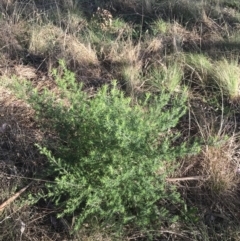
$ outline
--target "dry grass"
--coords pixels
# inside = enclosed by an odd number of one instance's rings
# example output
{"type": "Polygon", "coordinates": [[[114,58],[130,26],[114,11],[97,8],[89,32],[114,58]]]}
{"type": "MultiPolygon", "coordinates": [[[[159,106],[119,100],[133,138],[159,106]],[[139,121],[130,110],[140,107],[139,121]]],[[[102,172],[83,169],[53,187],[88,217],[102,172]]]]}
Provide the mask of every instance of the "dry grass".
{"type": "Polygon", "coordinates": [[[78,65],[82,65],[86,67],[86,68],[89,66],[97,66],[99,65],[96,53],[91,47],[90,43],[87,45],[84,44],[80,42],[75,38],[71,37],[67,37],[64,42],[66,43],[65,48],[66,54],[68,55],[64,58],[68,60],[70,60],[70,58],[73,62],[75,66],[78,65]]]}
{"type": "Polygon", "coordinates": [[[0,23],[2,27],[0,30],[0,48],[2,52],[7,54],[9,59],[10,58],[17,59],[21,57],[25,47],[26,46],[28,45],[28,41],[29,31],[27,24],[23,21],[16,22],[18,23],[5,21],[1,19],[0,18],[0,23]]]}
{"type": "Polygon", "coordinates": [[[90,43],[88,44],[81,43],[75,36],[68,34],[59,28],[51,24],[48,24],[43,27],[39,26],[32,30],[32,35],[29,48],[29,52],[34,55],[43,56],[48,64],[48,72],[51,73],[53,67],[56,67],[59,59],[64,59],[70,69],[76,71],[81,76],[95,77],[99,77],[99,64],[95,50],[91,47],[90,43]]]}
{"type": "Polygon", "coordinates": [[[110,235],[112,234],[107,234],[107,233],[106,229],[104,232],[103,228],[101,231],[101,228],[96,228],[98,227],[91,228],[91,232],[89,229],[88,225],[85,226],[87,227],[84,227],[75,234],[74,237],[76,240],[87,241],[93,241],[97,240],[102,241],[111,241],[115,238],[110,235]]]}
{"type": "Polygon", "coordinates": [[[216,192],[222,193],[233,190],[236,188],[239,182],[239,173],[237,172],[238,168],[238,164],[235,159],[237,146],[235,142],[234,137],[232,137],[224,143],[219,146],[206,146],[202,154],[202,161],[203,173],[208,179],[206,184],[211,191],[216,192]]]}
{"type": "Polygon", "coordinates": [[[142,84],[142,81],[140,77],[141,73],[142,66],[141,51],[141,45],[139,44],[134,45],[131,40],[132,39],[127,39],[126,41],[122,41],[120,35],[119,37],[111,46],[111,48],[107,54],[107,59],[114,65],[112,66],[116,66],[117,71],[115,75],[123,78],[123,81],[126,88],[127,93],[132,94],[140,88],[142,84]]]}
{"type": "Polygon", "coordinates": [[[24,65],[15,65],[14,67],[16,76],[20,79],[26,79],[28,80],[35,79],[37,78],[36,69],[33,67],[28,66],[24,65]]]}

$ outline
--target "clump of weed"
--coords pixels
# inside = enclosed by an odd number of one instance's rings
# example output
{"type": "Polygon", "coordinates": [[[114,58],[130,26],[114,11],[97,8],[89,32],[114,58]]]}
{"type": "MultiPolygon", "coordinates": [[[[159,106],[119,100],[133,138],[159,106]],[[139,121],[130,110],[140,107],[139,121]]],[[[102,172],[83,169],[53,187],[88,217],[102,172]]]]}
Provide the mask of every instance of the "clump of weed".
{"type": "MultiPolygon", "coordinates": [[[[159,96],[146,95],[137,105],[133,105],[131,98],[125,97],[123,92],[118,89],[115,81],[111,86],[105,86],[98,91],[94,97],[90,98],[87,95],[75,81],[74,75],[63,66],[64,74],[61,79],[57,74],[56,79],[59,89],[58,95],[46,89],[40,94],[30,86],[27,91],[32,91],[28,99],[36,111],[39,120],[58,134],[61,141],[54,154],[45,147],[39,147],[40,151],[49,159],[51,171],[56,183],[47,185],[48,195],[61,209],[59,217],[75,214],[75,230],[79,229],[84,223],[93,223],[95,219],[104,227],[110,227],[119,230],[126,225],[132,225],[145,231],[149,228],[154,227],[164,221],[171,222],[176,220],[176,216],[172,214],[163,203],[167,201],[171,203],[181,203],[181,199],[174,186],[167,185],[165,180],[174,167],[174,160],[178,157],[197,151],[196,145],[189,147],[184,143],[174,146],[173,144],[177,138],[176,133],[171,135],[171,128],[176,126],[180,118],[186,111],[185,102],[187,97],[183,94],[176,94],[174,98],[163,88],[159,96]],[[170,168],[165,168],[166,164],[170,168]]],[[[26,91],[18,85],[17,90],[26,91]]]]}
{"type": "Polygon", "coordinates": [[[174,63],[157,69],[153,69],[153,71],[150,71],[149,76],[150,76],[148,82],[150,84],[152,91],[161,91],[162,88],[166,89],[171,93],[178,92],[182,91],[180,85],[183,78],[183,71],[181,67],[178,63],[174,63]]]}
{"type": "Polygon", "coordinates": [[[153,35],[162,34],[166,34],[170,29],[170,25],[171,27],[170,23],[167,22],[162,19],[157,19],[159,20],[154,21],[152,25],[151,23],[151,29],[153,33],[153,35]]]}
{"type": "Polygon", "coordinates": [[[210,76],[212,73],[213,66],[210,59],[206,56],[202,54],[189,54],[185,56],[185,60],[186,66],[187,71],[189,71],[191,81],[194,81],[195,84],[204,86],[205,87],[206,87],[210,78],[210,76]]]}

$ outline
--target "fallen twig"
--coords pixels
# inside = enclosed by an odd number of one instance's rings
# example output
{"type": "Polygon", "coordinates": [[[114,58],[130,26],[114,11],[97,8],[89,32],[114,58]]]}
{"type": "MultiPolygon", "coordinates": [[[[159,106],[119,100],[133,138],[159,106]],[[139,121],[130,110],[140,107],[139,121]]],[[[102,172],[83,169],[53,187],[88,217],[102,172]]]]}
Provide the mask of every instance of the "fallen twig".
{"type": "Polygon", "coordinates": [[[0,207],[0,212],[2,212],[5,208],[5,207],[11,203],[23,193],[32,183],[32,182],[30,183],[25,187],[21,189],[21,190],[16,193],[6,201],[1,204],[0,207]]]}
{"type": "Polygon", "coordinates": [[[197,180],[202,180],[206,178],[203,176],[191,176],[193,177],[188,177],[174,178],[167,178],[166,180],[170,182],[181,181],[197,180]]]}

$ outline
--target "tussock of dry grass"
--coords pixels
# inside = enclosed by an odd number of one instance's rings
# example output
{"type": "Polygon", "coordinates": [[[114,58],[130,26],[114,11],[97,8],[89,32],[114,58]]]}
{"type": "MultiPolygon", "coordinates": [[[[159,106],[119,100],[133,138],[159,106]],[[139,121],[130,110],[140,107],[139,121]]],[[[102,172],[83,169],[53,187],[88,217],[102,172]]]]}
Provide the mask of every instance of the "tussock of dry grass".
{"type": "Polygon", "coordinates": [[[149,54],[159,52],[162,50],[163,46],[162,39],[160,38],[155,38],[151,39],[147,44],[147,47],[145,51],[145,53],[149,55],[149,54]]]}
{"type": "Polygon", "coordinates": [[[66,41],[66,46],[65,44],[66,52],[69,55],[67,59],[72,59],[75,64],[75,62],[79,65],[95,65],[97,66],[99,64],[98,61],[96,54],[96,53],[91,47],[90,43],[86,46],[85,44],[81,43],[75,38],[71,37],[67,37],[65,41],[66,41]]]}
{"type": "Polygon", "coordinates": [[[57,44],[56,44],[59,40],[60,39],[64,37],[64,32],[59,28],[51,24],[47,24],[49,25],[41,26],[36,26],[32,31],[32,33],[29,47],[29,51],[35,53],[35,54],[44,55],[48,53],[50,54],[52,53],[53,54],[55,49],[53,48],[57,48],[57,44]]]}
{"type": "Polygon", "coordinates": [[[203,157],[202,164],[205,176],[209,177],[207,184],[211,191],[212,190],[218,192],[226,192],[232,190],[236,188],[239,181],[237,172],[238,164],[234,162],[235,150],[234,145],[230,140],[224,144],[218,147],[214,146],[207,146],[203,152],[203,157]]]}
{"type": "Polygon", "coordinates": [[[75,37],[71,35],[67,34],[59,28],[51,24],[42,27],[38,26],[35,30],[33,30],[29,48],[30,53],[37,55],[44,56],[48,64],[48,71],[51,72],[53,66],[57,65],[59,59],[64,59],[69,67],[73,70],[77,70],[81,72],[81,75],[89,76],[94,76],[98,72],[99,64],[96,53],[92,48],[90,44],[86,44],[82,43],[75,37]]]}
{"type": "Polygon", "coordinates": [[[107,53],[107,59],[116,67],[117,71],[116,75],[121,76],[124,80],[126,87],[128,93],[132,93],[135,90],[141,86],[142,82],[140,78],[143,62],[142,64],[141,51],[141,45],[139,44],[134,45],[130,39],[127,40],[122,42],[118,40],[114,42],[111,46],[109,53],[107,53]]]}
{"type": "Polygon", "coordinates": [[[88,25],[87,21],[79,14],[81,13],[72,14],[74,13],[68,13],[68,15],[62,20],[61,24],[67,33],[68,33],[76,37],[78,35],[80,35],[81,31],[88,25]]]}
{"type": "Polygon", "coordinates": [[[1,19],[0,20],[1,27],[0,32],[0,46],[1,52],[8,54],[9,58],[16,58],[16,59],[22,56],[22,52],[24,51],[24,47],[28,44],[28,34],[29,34],[27,25],[24,21],[20,21],[16,23],[10,23],[1,19]]]}
{"type": "Polygon", "coordinates": [[[111,47],[111,49],[108,55],[108,58],[112,60],[114,62],[120,62],[133,64],[137,63],[139,61],[140,47],[138,44],[136,45],[133,44],[130,38],[126,41],[115,41],[111,47]]]}
{"type": "Polygon", "coordinates": [[[162,62],[164,54],[164,43],[162,38],[160,37],[153,37],[155,38],[147,39],[147,40],[143,45],[141,49],[142,69],[143,73],[147,72],[150,69],[159,68],[159,66],[164,65],[162,62]]]}

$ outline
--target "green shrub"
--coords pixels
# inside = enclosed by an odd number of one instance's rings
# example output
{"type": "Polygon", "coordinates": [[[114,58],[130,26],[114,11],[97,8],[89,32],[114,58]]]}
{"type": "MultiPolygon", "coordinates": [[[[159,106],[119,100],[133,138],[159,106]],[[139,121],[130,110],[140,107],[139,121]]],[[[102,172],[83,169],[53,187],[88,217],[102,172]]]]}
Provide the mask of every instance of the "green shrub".
{"type": "MultiPolygon", "coordinates": [[[[179,119],[185,112],[186,108],[184,95],[172,96],[164,91],[158,96],[148,94],[137,104],[133,104],[131,98],[126,97],[123,92],[119,90],[115,81],[109,86],[105,85],[98,91],[94,97],[90,97],[82,90],[82,86],[76,83],[74,75],[64,67],[64,73],[61,79],[56,73],[56,80],[59,90],[55,93],[46,89],[40,93],[30,85],[25,85],[30,92],[27,92],[28,100],[34,108],[40,121],[59,134],[61,142],[53,154],[45,147],[40,147],[41,153],[47,156],[51,165],[52,175],[57,183],[47,185],[48,195],[62,210],[59,216],[74,214],[76,218],[75,227],[76,231],[83,223],[91,224],[91,220],[97,220],[100,224],[117,228],[122,227],[127,224],[143,229],[147,229],[164,221],[173,221],[175,216],[170,214],[167,209],[169,203],[176,203],[181,202],[180,196],[173,185],[167,184],[166,178],[173,170],[175,166],[173,161],[178,157],[194,151],[194,147],[188,148],[186,144],[176,144],[179,135],[170,130],[178,124],[179,119]]],[[[19,84],[18,89],[22,88],[19,84]]]]}

